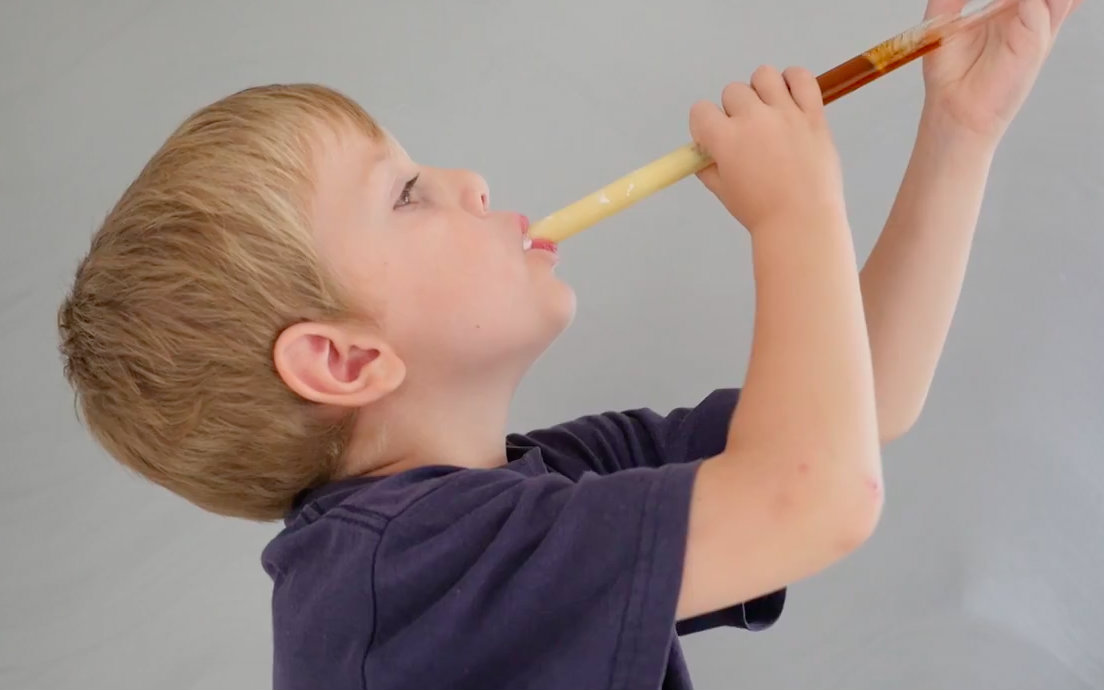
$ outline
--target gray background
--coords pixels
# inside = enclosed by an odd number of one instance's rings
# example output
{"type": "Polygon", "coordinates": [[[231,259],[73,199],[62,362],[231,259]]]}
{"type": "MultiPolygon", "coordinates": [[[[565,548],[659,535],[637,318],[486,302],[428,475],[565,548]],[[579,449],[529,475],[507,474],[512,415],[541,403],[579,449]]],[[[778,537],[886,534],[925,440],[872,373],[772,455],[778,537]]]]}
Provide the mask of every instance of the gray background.
{"type": "MultiPolygon", "coordinates": [[[[516,0],[429,2],[150,2],[146,0],[3,0],[0,4],[0,363],[3,478],[0,484],[0,688],[262,688],[270,682],[269,583],[259,564],[259,550],[278,528],[211,517],[121,471],[88,439],[76,420],[55,352],[54,311],[96,224],[168,132],[191,110],[246,85],[276,81],[321,81],[356,97],[426,163],[476,168],[489,179],[496,204],[540,216],[686,141],[688,106],[764,62],[824,69],[919,19],[922,0],[579,2],[516,0]]],[[[1104,94],[1097,60],[1104,35],[1104,6],[1089,1],[1071,21],[1037,89],[998,155],[961,309],[926,412],[913,434],[887,451],[888,506],[880,532],[857,556],[792,590],[784,620],[764,635],[715,631],[685,640],[699,688],[713,688],[1104,688],[1104,467],[1104,231],[1104,94]]],[[[515,426],[527,428],[598,409],[692,404],[714,387],[740,384],[750,338],[752,288],[746,235],[692,179],[567,243],[562,270],[581,296],[578,323],[536,367],[516,403],[515,426]]],[[[865,256],[884,220],[909,152],[922,92],[915,66],[832,106],[859,253],[865,256]]]]}

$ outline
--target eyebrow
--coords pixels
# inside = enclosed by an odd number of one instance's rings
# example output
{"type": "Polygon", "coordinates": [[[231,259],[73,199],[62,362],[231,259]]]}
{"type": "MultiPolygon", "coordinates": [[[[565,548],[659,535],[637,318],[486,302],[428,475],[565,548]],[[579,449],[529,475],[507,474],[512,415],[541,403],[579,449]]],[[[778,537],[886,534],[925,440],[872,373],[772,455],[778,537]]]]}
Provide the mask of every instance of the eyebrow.
{"type": "Polygon", "coordinates": [[[392,174],[386,174],[391,166],[387,165],[390,157],[386,151],[376,153],[365,161],[361,178],[366,188],[373,191],[377,186],[382,188],[381,194],[389,194],[397,176],[392,174]],[[386,187],[382,187],[385,183],[380,179],[389,180],[386,187]]]}

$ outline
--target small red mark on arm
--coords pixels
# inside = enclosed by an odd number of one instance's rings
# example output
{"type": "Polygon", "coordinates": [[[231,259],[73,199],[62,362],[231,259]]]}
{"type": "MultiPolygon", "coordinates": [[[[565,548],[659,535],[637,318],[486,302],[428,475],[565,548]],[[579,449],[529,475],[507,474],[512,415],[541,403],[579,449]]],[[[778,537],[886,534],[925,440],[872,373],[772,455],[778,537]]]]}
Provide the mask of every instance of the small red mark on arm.
{"type": "Polygon", "coordinates": [[[880,497],[882,493],[882,487],[879,481],[875,479],[868,479],[866,482],[867,487],[871,494],[877,497],[880,497]]]}
{"type": "Polygon", "coordinates": [[[798,466],[798,470],[799,474],[807,474],[809,471],[809,464],[806,462],[801,462],[798,466]]]}

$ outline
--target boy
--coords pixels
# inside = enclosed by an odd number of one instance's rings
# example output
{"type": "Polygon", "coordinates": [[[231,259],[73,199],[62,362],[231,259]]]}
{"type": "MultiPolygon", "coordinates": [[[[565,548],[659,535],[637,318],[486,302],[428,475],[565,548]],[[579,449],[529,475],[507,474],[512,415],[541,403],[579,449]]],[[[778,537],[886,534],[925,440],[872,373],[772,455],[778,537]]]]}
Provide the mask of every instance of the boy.
{"type": "MultiPolygon", "coordinates": [[[[660,416],[648,410],[597,415],[503,441],[508,402],[527,367],[571,321],[575,296],[554,274],[555,248],[528,240],[524,216],[489,210],[487,187],[476,174],[418,166],[359,107],[327,88],[306,86],[253,88],[202,109],[173,134],[118,202],[95,239],[59,316],[66,367],[91,431],[118,460],[209,511],[255,519],[285,518],[286,528],[264,551],[264,566],[273,579],[276,688],[686,688],[690,685],[675,636],[721,625],[761,630],[781,614],[785,586],[824,569],[865,542],[882,508],[880,445],[907,431],[919,413],[953,313],[992,152],[1029,89],[1057,30],[1076,1],[1024,0],[1017,11],[926,59],[927,100],[916,151],[888,225],[861,275],[857,275],[837,161],[816,82],[807,71],[760,68],[750,82],[726,87],[721,108],[702,102],[691,110],[691,134],[718,162],[700,177],[751,234],[758,300],[753,349],[742,394],[721,389],[695,407],[660,416]]],[[[930,12],[956,11],[963,0],[931,0],[930,12]]]]}

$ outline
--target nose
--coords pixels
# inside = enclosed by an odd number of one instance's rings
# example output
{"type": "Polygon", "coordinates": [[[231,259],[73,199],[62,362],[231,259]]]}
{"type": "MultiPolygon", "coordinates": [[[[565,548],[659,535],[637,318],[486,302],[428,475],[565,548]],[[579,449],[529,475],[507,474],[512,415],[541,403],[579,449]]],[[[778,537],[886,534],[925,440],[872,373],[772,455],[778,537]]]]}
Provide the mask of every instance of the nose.
{"type": "Polygon", "coordinates": [[[461,206],[470,212],[477,215],[483,215],[489,211],[489,188],[483,177],[476,173],[464,170],[456,172],[459,184],[461,206]]]}

